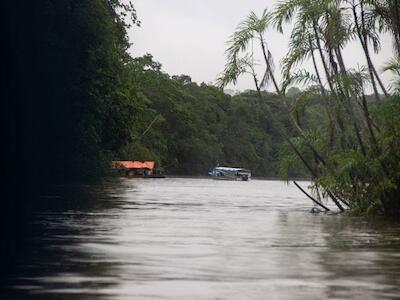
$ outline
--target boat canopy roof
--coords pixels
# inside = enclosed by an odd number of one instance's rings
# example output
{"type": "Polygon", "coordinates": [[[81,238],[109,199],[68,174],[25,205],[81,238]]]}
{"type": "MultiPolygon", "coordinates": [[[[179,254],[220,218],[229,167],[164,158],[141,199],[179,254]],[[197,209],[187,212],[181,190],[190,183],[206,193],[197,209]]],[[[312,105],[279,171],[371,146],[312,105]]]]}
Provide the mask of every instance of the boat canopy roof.
{"type": "Polygon", "coordinates": [[[216,167],[213,169],[218,171],[235,172],[242,171],[246,172],[250,172],[250,170],[242,168],[232,167],[216,167]]]}
{"type": "Polygon", "coordinates": [[[155,162],[153,161],[147,161],[143,162],[137,161],[112,161],[113,166],[114,168],[125,169],[147,169],[152,170],[154,167],[155,166],[155,162]]]}

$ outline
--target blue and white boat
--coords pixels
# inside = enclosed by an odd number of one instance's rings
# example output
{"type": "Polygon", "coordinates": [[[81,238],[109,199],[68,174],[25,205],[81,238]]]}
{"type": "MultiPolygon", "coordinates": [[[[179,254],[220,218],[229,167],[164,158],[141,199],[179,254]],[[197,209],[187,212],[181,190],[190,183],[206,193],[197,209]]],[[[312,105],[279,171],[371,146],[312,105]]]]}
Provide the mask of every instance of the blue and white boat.
{"type": "Polygon", "coordinates": [[[251,171],[247,169],[234,167],[216,166],[218,167],[216,167],[209,171],[209,175],[214,179],[219,180],[232,180],[243,181],[247,181],[251,179],[251,171]]]}

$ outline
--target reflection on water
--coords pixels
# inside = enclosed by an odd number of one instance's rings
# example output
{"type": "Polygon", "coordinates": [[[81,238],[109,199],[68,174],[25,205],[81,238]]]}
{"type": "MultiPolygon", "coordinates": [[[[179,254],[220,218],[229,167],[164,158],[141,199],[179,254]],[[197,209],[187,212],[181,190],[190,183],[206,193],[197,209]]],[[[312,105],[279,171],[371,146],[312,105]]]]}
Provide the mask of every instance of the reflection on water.
{"type": "Polygon", "coordinates": [[[0,299],[224,299],[358,299],[393,299],[400,295],[400,227],[376,221],[372,223],[358,218],[326,214],[314,215],[309,213],[312,204],[294,187],[275,181],[228,182],[205,179],[170,179],[161,180],[121,179],[108,182],[98,186],[56,187],[46,195],[48,205],[39,211],[31,225],[32,234],[27,242],[25,256],[21,259],[14,275],[0,292],[0,299]]]}

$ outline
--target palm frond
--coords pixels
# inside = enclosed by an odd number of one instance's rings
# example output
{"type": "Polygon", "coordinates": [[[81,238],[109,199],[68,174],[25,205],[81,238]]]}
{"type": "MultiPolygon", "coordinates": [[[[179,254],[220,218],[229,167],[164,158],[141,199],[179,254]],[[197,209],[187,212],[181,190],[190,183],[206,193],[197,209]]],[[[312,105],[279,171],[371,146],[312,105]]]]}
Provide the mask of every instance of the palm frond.
{"type": "Polygon", "coordinates": [[[275,73],[274,72],[275,67],[274,64],[273,57],[270,51],[268,49],[267,54],[267,58],[270,68],[266,68],[266,70],[262,79],[260,86],[261,88],[265,88],[267,86],[271,79],[271,74],[275,73]]]}
{"type": "Polygon", "coordinates": [[[393,58],[387,62],[384,66],[382,70],[384,72],[388,71],[392,73],[394,75],[394,79],[391,81],[390,86],[391,90],[393,90],[395,94],[400,95],[400,59],[393,58]]]}
{"type": "Polygon", "coordinates": [[[319,84],[317,76],[305,70],[300,70],[296,72],[295,72],[286,80],[285,85],[286,86],[294,84],[306,85],[315,84],[315,85],[319,84]]]}
{"type": "Polygon", "coordinates": [[[252,66],[252,58],[248,56],[244,56],[246,57],[238,58],[233,59],[235,60],[230,60],[226,63],[224,71],[219,75],[216,81],[216,85],[221,88],[223,88],[227,86],[227,85],[231,83],[235,85],[237,81],[240,76],[248,71],[249,66],[252,66]]]}
{"type": "Polygon", "coordinates": [[[291,0],[287,1],[279,1],[274,10],[272,17],[272,21],[274,26],[278,31],[282,33],[283,31],[283,24],[291,22],[299,6],[299,1],[297,0],[291,0]]]}

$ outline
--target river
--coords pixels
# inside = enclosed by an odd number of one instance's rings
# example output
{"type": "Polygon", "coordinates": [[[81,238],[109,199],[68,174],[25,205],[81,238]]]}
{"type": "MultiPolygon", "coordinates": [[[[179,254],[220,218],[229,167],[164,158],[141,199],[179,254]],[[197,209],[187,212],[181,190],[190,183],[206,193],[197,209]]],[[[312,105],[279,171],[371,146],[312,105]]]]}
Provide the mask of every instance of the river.
{"type": "MultiPolygon", "coordinates": [[[[4,283],[0,293],[0,299],[105,299],[109,300],[156,299],[394,299],[400,298],[400,226],[379,221],[334,214],[313,214],[309,212],[313,205],[296,187],[278,181],[254,180],[247,182],[216,181],[209,179],[181,178],[153,179],[131,179],[122,178],[108,180],[98,185],[54,186],[45,197],[45,205],[35,213],[25,244],[25,249],[12,276],[4,283]]],[[[307,187],[308,182],[301,182],[302,187],[307,187]]]]}

